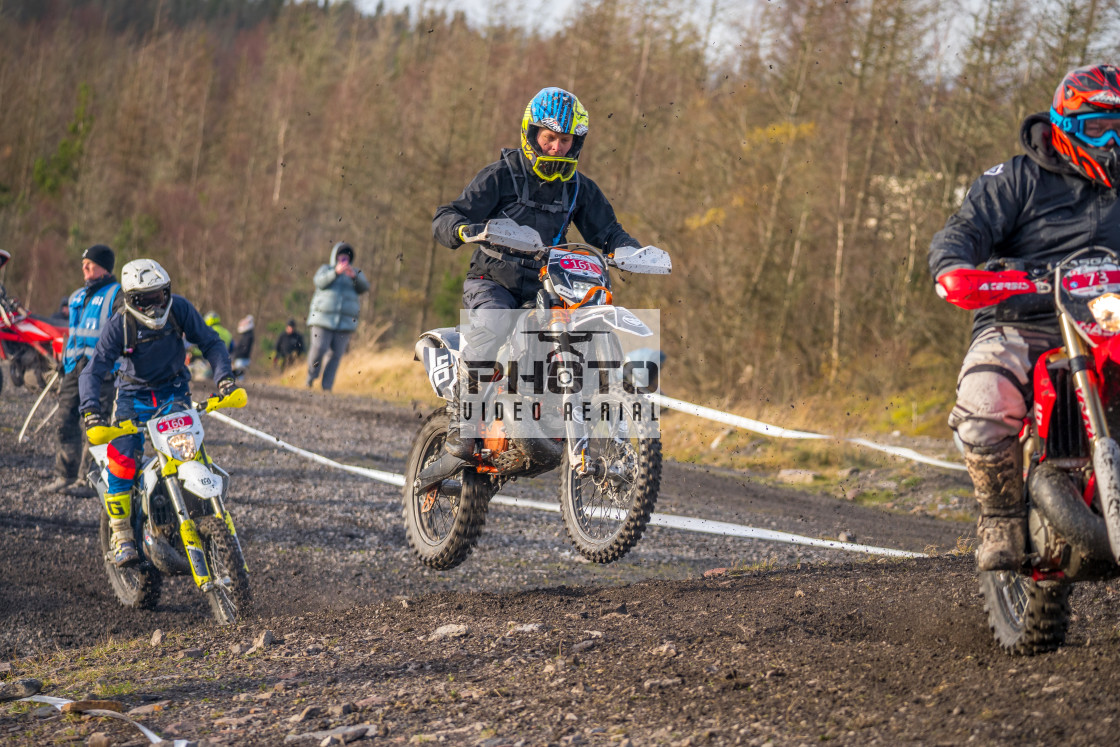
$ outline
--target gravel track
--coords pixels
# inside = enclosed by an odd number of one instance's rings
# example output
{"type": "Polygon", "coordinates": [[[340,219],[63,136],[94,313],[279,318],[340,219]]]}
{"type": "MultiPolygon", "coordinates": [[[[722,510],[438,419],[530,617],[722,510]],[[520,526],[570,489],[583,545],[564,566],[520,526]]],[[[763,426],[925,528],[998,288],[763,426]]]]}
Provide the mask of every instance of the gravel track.
{"type": "MultiPolygon", "coordinates": [[[[1054,654],[1020,661],[998,654],[988,637],[967,556],[892,562],[858,554],[650,527],[634,552],[604,567],[585,562],[571,549],[558,514],[493,505],[477,549],[463,565],[449,573],[426,570],[411,557],[401,526],[399,488],[312,463],[211,419],[206,423],[210,455],[233,475],[232,500],[257,604],[252,617],[233,629],[212,626],[205,601],[184,577],[168,581],[159,610],[122,610],[111,595],[96,550],[96,502],[42,493],[52,461],[47,437],[16,445],[15,435],[33,396],[20,389],[0,396],[0,662],[10,661],[10,676],[37,676],[54,696],[115,696],[129,707],[170,700],[141,719],[161,733],[219,744],[321,743],[324,731],[350,726],[368,740],[478,744],[797,744],[829,740],[852,744],[889,743],[1107,743],[1115,742],[1114,693],[1120,674],[1114,584],[1079,586],[1069,646],[1054,654]],[[266,629],[273,640],[245,653],[266,629]],[[148,639],[158,628],[164,643],[149,647],[148,639]],[[706,570],[728,567],[733,571],[702,578],[706,570]]],[[[765,482],[757,475],[667,463],[658,511],[830,538],[846,533],[861,543],[911,550],[953,547],[970,526],[917,514],[887,512],[765,482]]],[[[365,399],[270,387],[251,387],[250,406],[232,417],[296,445],[344,462],[398,473],[424,412],[365,399]]],[[[28,744],[103,731],[119,742],[136,738],[123,724],[76,720],[8,705],[0,714],[0,738],[28,744]]],[[[555,502],[559,478],[550,475],[513,485],[508,494],[555,502]]]]}

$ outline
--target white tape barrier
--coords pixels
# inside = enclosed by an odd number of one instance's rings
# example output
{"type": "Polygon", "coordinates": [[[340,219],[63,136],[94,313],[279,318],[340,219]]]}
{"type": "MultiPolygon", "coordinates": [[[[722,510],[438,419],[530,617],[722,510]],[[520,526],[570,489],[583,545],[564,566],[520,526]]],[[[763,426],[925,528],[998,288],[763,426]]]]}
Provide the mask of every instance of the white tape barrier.
{"type": "MultiPolygon", "coordinates": [[[[160,736],[137,721],[124,714],[115,711],[104,709],[87,709],[80,712],[84,715],[88,715],[115,718],[126,722],[134,726],[148,739],[151,744],[170,744],[174,747],[187,747],[191,742],[185,739],[179,739],[169,742],[163,740],[160,736]]],[[[51,705],[61,712],[63,706],[73,702],[67,699],[40,695],[19,699],[28,702],[37,702],[51,705]]]]}
{"type": "MultiPolygon", "coordinates": [[[[649,525],[667,527],[696,532],[746,538],[887,556],[913,558],[928,557],[922,553],[811,538],[789,533],[766,530],[741,525],[666,514],[653,513],[649,525]]],[[[289,444],[271,435],[241,423],[221,413],[211,412],[210,416],[238,429],[318,463],[386,483],[403,487],[404,475],[344,464],[289,444]]],[[[558,504],[504,496],[500,494],[491,499],[491,503],[554,512],[561,511],[558,504]]]]}
{"type": "Polygon", "coordinates": [[[311,460],[324,465],[363,476],[369,477],[375,480],[403,487],[404,483],[404,475],[344,464],[289,444],[282,440],[271,435],[241,423],[219,412],[212,412],[208,415],[245,432],[311,460]]]}
{"type": "Polygon", "coordinates": [[[787,429],[716,410],[658,394],[651,395],[659,407],[675,410],[758,433],[769,437],[808,440],[835,440],[844,441],[913,461],[952,470],[965,471],[964,465],[926,456],[907,448],[895,447],[879,444],[860,438],[839,438],[822,434],[787,429]]]}
{"type": "MultiPolygon", "coordinates": [[[[755,528],[742,525],[674,515],[655,513],[651,515],[649,524],[653,526],[661,526],[695,532],[810,546],[895,557],[913,558],[928,557],[926,554],[900,550],[811,538],[789,533],[755,528]]],[[[491,501],[510,506],[529,508],[553,512],[560,512],[559,504],[498,496],[491,501]]]]}

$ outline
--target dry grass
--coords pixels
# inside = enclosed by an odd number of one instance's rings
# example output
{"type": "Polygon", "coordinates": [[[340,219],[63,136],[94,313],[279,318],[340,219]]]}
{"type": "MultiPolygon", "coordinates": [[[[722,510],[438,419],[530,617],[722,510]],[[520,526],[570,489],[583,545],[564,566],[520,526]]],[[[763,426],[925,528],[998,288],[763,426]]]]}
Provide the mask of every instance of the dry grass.
{"type": "MultiPolygon", "coordinates": [[[[354,346],[343,358],[334,383],[334,392],[367,396],[394,403],[409,404],[416,402],[434,407],[440,403],[430,387],[421,364],[414,360],[411,349],[395,348],[380,348],[370,344],[354,346]]],[[[306,380],[306,358],[272,378],[270,382],[290,387],[302,388],[306,380]]]]}

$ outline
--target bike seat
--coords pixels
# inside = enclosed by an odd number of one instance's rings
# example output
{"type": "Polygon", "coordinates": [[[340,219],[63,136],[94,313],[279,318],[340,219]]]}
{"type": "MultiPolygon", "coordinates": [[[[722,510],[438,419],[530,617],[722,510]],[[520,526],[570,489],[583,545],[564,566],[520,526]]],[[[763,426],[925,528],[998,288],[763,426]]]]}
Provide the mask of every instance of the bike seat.
{"type": "Polygon", "coordinates": [[[429,339],[436,342],[440,345],[449,349],[457,351],[461,349],[461,335],[457,327],[445,327],[427,331],[421,335],[421,340],[429,339]]]}

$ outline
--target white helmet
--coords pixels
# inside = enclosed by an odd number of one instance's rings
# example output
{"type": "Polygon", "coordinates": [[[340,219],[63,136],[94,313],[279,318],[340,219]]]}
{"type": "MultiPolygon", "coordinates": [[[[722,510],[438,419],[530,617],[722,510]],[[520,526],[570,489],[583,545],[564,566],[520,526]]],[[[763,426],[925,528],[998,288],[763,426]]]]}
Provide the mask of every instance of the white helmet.
{"type": "Polygon", "coordinates": [[[171,305],[171,278],[159,263],[150,259],[139,259],[128,262],[121,271],[121,284],[126,309],[141,323],[153,329],[159,329],[163,327],[170,313],[171,305]]]}

